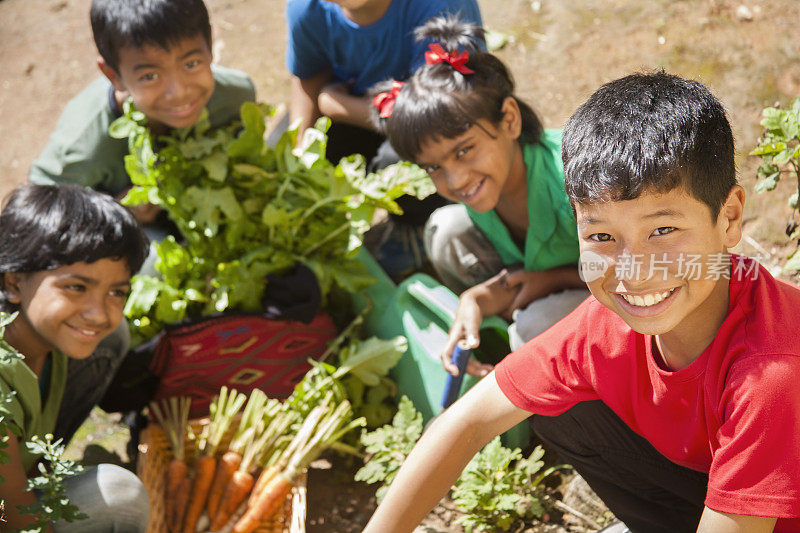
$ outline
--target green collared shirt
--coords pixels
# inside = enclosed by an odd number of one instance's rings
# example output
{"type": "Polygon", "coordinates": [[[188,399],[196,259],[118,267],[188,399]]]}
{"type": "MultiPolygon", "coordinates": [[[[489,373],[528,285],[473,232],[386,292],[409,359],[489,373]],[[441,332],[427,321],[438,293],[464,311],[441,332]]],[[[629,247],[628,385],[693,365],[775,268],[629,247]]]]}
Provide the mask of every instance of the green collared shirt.
{"type": "MultiPolygon", "coordinates": [[[[20,441],[19,450],[24,469],[27,473],[37,458],[29,452],[24,442],[29,440],[35,435],[42,437],[54,430],[66,382],[67,357],[63,354],[55,350],[50,354],[51,364],[46,401],[42,402],[38,378],[22,359],[14,359],[6,363],[0,363],[0,394],[9,396],[12,390],[15,394],[6,402],[0,401],[0,412],[20,441]]],[[[4,349],[0,344],[0,350],[4,349]]]]}
{"type": "Polygon", "coordinates": [[[565,265],[576,265],[579,257],[576,223],[564,186],[563,167],[561,156],[561,130],[545,130],[539,143],[522,144],[523,156],[527,171],[528,227],[523,251],[517,243],[494,209],[483,214],[467,207],[467,211],[471,219],[493,245],[505,265],[523,263],[525,271],[539,271],[565,265]]]}
{"type": "MultiPolygon", "coordinates": [[[[38,184],[72,184],[91,188],[115,196],[128,189],[131,183],[124,166],[124,158],[128,153],[127,139],[111,138],[108,131],[110,125],[120,114],[112,95],[113,89],[107,78],[98,78],[68,103],[61,116],[48,144],[32,165],[29,172],[29,181],[38,184]]],[[[240,107],[245,101],[255,101],[255,90],[252,82],[246,74],[236,70],[212,65],[212,71],[215,81],[215,88],[207,104],[208,116],[212,128],[224,126],[239,118],[240,107]]]]}

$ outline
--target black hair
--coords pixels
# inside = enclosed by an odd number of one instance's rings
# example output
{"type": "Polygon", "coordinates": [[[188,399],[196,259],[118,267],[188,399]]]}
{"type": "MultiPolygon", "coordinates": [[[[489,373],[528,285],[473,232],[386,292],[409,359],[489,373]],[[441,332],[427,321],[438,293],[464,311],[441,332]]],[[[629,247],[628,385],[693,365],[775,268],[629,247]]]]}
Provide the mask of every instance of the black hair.
{"type": "Polygon", "coordinates": [[[184,39],[202,35],[210,49],[211,43],[211,31],[208,12],[203,0],[93,0],[90,11],[91,24],[94,38],[98,51],[108,65],[119,74],[119,49],[128,46],[140,48],[144,45],[152,45],[167,49],[184,39]]]}
{"type": "Polygon", "coordinates": [[[27,184],[17,188],[8,196],[0,213],[0,309],[13,307],[7,301],[3,289],[5,273],[29,273],[49,270],[80,262],[91,263],[104,258],[121,259],[125,261],[132,275],[139,270],[148,252],[148,241],[132,214],[107,194],[71,185],[41,185],[27,184]]]}
{"type": "MultiPolygon", "coordinates": [[[[538,142],[542,132],[541,121],[531,107],[514,96],[514,81],[506,66],[495,56],[480,49],[477,43],[483,43],[484,30],[475,24],[463,22],[456,17],[433,17],[414,31],[418,41],[431,40],[441,45],[446,51],[454,54],[466,49],[470,55],[466,65],[474,74],[463,74],[447,63],[421,65],[405,82],[397,97],[391,116],[383,119],[374,114],[376,125],[386,136],[401,158],[414,162],[423,143],[429,139],[452,138],[459,136],[483,118],[493,124],[499,124],[503,117],[502,106],[507,97],[516,99],[522,116],[522,133],[531,142],[538,142]]],[[[376,84],[370,91],[371,95],[390,90],[392,81],[376,84]]]]}
{"type": "Polygon", "coordinates": [[[569,119],[564,129],[562,150],[566,190],[573,204],[634,199],[646,192],[666,193],[681,185],[695,198],[708,205],[715,221],[731,189],[736,183],[733,135],[723,106],[703,84],[661,72],[630,75],[603,85],[569,119]]]}

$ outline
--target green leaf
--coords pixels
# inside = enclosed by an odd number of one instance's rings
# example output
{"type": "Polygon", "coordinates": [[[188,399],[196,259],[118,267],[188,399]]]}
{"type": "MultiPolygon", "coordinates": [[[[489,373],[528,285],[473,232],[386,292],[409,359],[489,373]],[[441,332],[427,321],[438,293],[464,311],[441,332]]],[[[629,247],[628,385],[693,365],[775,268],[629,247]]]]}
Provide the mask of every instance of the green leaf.
{"type": "Polygon", "coordinates": [[[756,193],[762,193],[766,191],[770,191],[775,189],[778,182],[779,174],[775,174],[759,181],[754,188],[756,193]]]}
{"type": "Polygon", "coordinates": [[[750,155],[755,155],[762,156],[773,155],[778,154],[782,152],[786,149],[786,142],[771,142],[769,143],[760,145],[750,152],[750,155]]]}
{"type": "Polygon", "coordinates": [[[354,341],[340,353],[340,367],[336,375],[343,375],[349,372],[361,379],[366,385],[375,386],[380,382],[380,377],[387,375],[389,370],[395,366],[407,349],[407,338],[400,336],[390,340],[385,340],[373,337],[363,341],[354,341]]]}
{"type": "Polygon", "coordinates": [[[261,152],[264,143],[263,136],[266,128],[265,123],[265,118],[273,114],[275,109],[270,106],[261,106],[252,102],[245,102],[241,107],[240,112],[242,123],[244,127],[238,137],[228,145],[227,152],[228,156],[232,158],[241,158],[245,159],[261,152]]]}
{"type": "Polygon", "coordinates": [[[200,164],[204,167],[208,174],[209,178],[217,182],[224,182],[228,174],[228,158],[226,154],[221,152],[215,152],[199,160],[200,164]]]}
{"type": "Polygon", "coordinates": [[[147,315],[157,298],[162,284],[158,279],[149,276],[141,275],[136,275],[131,280],[131,292],[127,299],[124,309],[124,314],[129,317],[143,315],[147,315]]]}
{"type": "Polygon", "coordinates": [[[800,252],[795,251],[790,257],[786,263],[783,268],[783,273],[792,273],[795,271],[800,271],[800,252]]]}

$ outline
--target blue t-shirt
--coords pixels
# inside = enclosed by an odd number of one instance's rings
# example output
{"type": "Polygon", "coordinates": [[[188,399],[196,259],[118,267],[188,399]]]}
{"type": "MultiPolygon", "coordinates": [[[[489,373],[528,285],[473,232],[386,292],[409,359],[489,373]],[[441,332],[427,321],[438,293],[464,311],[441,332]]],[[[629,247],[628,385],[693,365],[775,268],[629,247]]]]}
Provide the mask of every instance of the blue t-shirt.
{"type": "Polygon", "coordinates": [[[433,16],[445,14],[459,14],[461,19],[483,25],[476,0],[393,0],[382,18],[369,26],[360,26],[347,18],[338,4],[322,0],[289,0],[287,6],[288,35],[287,56],[287,67],[292,74],[302,79],[311,77],[331,67],[334,77],[341,81],[353,83],[353,94],[362,95],[375,83],[389,79],[406,80],[423,62],[428,43],[415,41],[413,31],[433,16]]]}

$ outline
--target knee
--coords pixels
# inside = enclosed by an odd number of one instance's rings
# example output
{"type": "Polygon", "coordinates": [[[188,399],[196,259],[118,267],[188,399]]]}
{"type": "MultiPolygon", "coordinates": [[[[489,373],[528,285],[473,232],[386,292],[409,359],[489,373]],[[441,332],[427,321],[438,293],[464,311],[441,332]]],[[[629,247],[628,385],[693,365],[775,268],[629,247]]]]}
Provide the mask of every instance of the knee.
{"type": "Polygon", "coordinates": [[[443,257],[448,254],[447,250],[451,247],[453,242],[459,241],[461,235],[469,225],[464,223],[464,218],[468,216],[463,206],[459,204],[453,204],[436,209],[430,216],[425,225],[424,232],[424,244],[429,257],[443,257]]]}
{"type": "Polygon", "coordinates": [[[119,466],[111,464],[102,464],[97,467],[97,482],[104,504],[104,512],[114,524],[113,531],[136,532],[145,530],[148,522],[150,506],[149,496],[141,480],[133,473],[119,466]]]}

